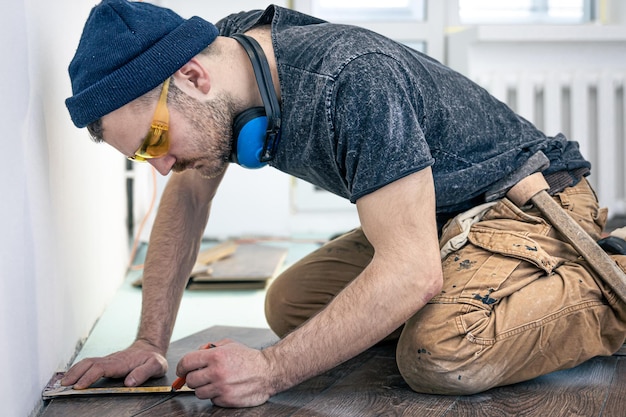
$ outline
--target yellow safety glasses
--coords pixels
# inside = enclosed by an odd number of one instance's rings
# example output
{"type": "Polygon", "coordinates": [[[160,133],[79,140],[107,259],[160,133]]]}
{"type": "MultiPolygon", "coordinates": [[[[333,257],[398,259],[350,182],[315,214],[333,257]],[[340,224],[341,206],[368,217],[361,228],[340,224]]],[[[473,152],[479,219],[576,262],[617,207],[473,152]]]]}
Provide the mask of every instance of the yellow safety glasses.
{"type": "Polygon", "coordinates": [[[167,154],[170,143],[168,131],[169,125],[169,112],[167,106],[167,97],[169,85],[169,77],[163,84],[160,96],[153,118],[150,129],[139,149],[127,159],[138,162],[146,162],[147,159],[159,158],[167,154]]]}

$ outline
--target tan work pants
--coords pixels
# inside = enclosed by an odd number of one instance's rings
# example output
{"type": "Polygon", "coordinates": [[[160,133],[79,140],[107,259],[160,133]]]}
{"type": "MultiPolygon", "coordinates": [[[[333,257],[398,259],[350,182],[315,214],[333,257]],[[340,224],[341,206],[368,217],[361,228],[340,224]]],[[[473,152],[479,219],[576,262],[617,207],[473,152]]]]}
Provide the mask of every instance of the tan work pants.
{"type": "MultiPolygon", "coordinates": [[[[626,305],[613,294],[575,251],[533,207],[521,210],[504,198],[488,211],[481,221],[472,226],[465,246],[443,259],[444,289],[405,324],[398,342],[397,361],[401,374],[414,391],[425,393],[450,394],[469,394],[533,378],[550,372],[575,366],[594,356],[611,354],[620,348],[626,337],[626,305]]],[[[278,277],[269,288],[266,303],[266,316],[271,328],[281,337],[294,329],[325,306],[340,291],[365,268],[372,258],[373,250],[360,228],[326,244],[298,262],[278,277]]],[[[577,186],[568,188],[554,197],[594,239],[598,239],[606,221],[606,210],[600,210],[594,193],[584,179],[577,186]]],[[[444,231],[441,246],[456,233],[452,222],[444,231]]],[[[614,256],[615,260],[626,270],[626,256],[614,256]]],[[[370,320],[375,320],[381,312],[374,312],[370,320]]],[[[398,337],[396,332],[388,338],[398,337]]]]}

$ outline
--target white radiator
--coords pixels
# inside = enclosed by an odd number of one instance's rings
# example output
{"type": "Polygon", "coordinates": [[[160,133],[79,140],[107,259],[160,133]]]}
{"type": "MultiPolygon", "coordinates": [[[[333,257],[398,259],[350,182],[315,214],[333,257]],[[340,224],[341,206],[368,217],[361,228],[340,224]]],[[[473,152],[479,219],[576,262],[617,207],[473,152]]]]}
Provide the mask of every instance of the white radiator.
{"type": "Polygon", "coordinates": [[[562,131],[569,139],[579,142],[582,153],[592,164],[592,172],[589,179],[598,194],[601,206],[609,207],[609,217],[626,214],[626,133],[625,129],[626,109],[625,97],[626,71],[609,71],[596,73],[571,71],[571,72],[546,72],[494,73],[475,76],[475,80],[496,97],[507,104],[519,114],[532,122],[544,132],[552,136],[562,131]]]}

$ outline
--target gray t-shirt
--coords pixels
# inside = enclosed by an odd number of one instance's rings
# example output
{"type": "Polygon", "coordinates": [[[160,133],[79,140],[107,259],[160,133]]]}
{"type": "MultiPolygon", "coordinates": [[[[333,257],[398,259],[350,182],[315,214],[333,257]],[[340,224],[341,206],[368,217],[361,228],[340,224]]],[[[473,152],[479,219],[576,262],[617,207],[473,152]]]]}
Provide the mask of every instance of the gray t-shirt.
{"type": "Polygon", "coordinates": [[[489,188],[524,164],[535,153],[542,150],[552,162],[546,173],[591,167],[578,152],[578,145],[562,136],[548,137],[470,80],[425,55],[370,31],[353,26],[333,24],[284,8],[270,6],[264,11],[241,12],[227,17],[216,23],[223,37],[243,32],[255,26],[270,24],[280,83],[282,120],[281,139],[272,166],[355,202],[361,197],[407,175],[431,166],[435,182],[437,213],[452,214],[483,202],[489,188]]]}

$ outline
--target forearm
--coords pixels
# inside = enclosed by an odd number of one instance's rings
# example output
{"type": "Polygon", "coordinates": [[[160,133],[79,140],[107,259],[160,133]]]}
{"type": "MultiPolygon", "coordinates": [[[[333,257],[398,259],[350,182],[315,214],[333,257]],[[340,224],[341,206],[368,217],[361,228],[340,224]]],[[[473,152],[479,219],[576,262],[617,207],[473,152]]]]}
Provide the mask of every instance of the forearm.
{"type": "Polygon", "coordinates": [[[264,351],[272,366],[272,382],[275,394],[323,372],[357,355],[382,339],[395,330],[424,305],[438,291],[440,280],[440,267],[436,264],[431,272],[417,270],[397,272],[387,270],[373,262],[322,311],[278,343],[264,351]]]}
{"type": "Polygon", "coordinates": [[[191,270],[195,262],[203,233],[208,218],[211,196],[198,199],[198,196],[191,192],[194,188],[187,185],[183,186],[178,183],[182,179],[173,177],[164,192],[151,234],[145,265],[142,288],[142,306],[141,319],[137,339],[145,341],[165,353],[169,344],[180,302],[191,270]]]}
{"type": "MultiPolygon", "coordinates": [[[[149,244],[142,283],[142,302],[141,319],[137,337],[153,345],[163,352],[167,350],[182,296],[197,253],[203,228],[198,221],[198,230],[182,230],[172,225],[172,221],[161,221],[157,217],[149,244]]],[[[172,211],[163,208],[159,211],[165,216],[174,215],[172,211]]],[[[188,222],[190,226],[195,222],[188,222]]]]}

